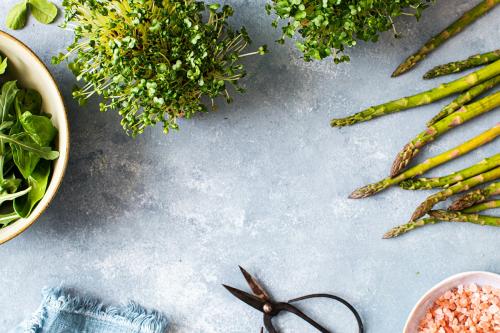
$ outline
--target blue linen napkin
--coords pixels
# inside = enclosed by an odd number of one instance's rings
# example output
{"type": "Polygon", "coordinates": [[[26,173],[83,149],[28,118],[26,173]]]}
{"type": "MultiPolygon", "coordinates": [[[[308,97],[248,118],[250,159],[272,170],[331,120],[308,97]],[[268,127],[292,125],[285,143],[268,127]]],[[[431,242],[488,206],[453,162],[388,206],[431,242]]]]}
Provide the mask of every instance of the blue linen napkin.
{"type": "Polygon", "coordinates": [[[43,300],[40,306],[31,319],[24,322],[14,329],[11,333],[166,333],[168,322],[165,316],[157,311],[147,310],[135,303],[131,302],[123,306],[105,306],[98,300],[87,296],[83,297],[68,289],[62,288],[49,288],[42,292],[43,300]]]}

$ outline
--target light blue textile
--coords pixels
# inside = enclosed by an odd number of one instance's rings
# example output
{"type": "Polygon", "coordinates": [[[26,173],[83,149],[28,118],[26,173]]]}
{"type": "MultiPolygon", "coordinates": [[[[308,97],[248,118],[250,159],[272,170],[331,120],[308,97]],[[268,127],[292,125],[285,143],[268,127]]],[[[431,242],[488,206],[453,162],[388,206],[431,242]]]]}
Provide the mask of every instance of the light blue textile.
{"type": "Polygon", "coordinates": [[[94,298],[77,296],[74,292],[64,288],[52,288],[43,290],[43,302],[32,318],[15,328],[11,333],[165,333],[168,325],[166,317],[159,312],[147,310],[132,302],[120,307],[106,306],[94,298]]]}

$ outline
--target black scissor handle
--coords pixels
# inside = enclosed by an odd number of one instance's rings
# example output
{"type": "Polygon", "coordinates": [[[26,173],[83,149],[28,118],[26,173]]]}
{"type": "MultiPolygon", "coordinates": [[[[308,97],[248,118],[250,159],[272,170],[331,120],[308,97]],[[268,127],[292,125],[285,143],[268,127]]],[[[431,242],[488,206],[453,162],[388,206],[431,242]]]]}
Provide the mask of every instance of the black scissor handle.
{"type": "Polygon", "coordinates": [[[354,315],[358,325],[359,331],[359,333],[363,333],[364,331],[362,320],[359,314],[355,308],[348,302],[342,298],[334,295],[326,294],[312,294],[290,300],[287,302],[292,303],[313,298],[327,298],[335,300],[341,303],[347,307],[353,314],[354,315]]]}
{"type": "MultiPolygon", "coordinates": [[[[289,312],[295,315],[309,323],[312,326],[322,333],[331,333],[331,332],[316,322],[294,306],[290,304],[286,303],[277,303],[273,305],[275,313],[283,311],[289,312]]],[[[272,315],[268,314],[264,314],[264,325],[269,333],[277,333],[272,323],[272,315]]]]}

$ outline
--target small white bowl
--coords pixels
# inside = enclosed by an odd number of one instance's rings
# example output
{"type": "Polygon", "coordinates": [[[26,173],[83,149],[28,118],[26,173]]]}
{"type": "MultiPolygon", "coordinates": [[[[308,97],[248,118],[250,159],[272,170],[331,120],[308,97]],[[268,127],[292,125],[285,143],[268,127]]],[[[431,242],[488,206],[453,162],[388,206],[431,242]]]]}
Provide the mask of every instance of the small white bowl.
{"type": "Polygon", "coordinates": [[[64,102],[59,90],[52,76],[44,64],[28,47],[18,40],[5,32],[0,31],[0,52],[4,54],[8,59],[8,71],[13,74],[14,78],[18,80],[20,86],[35,89],[40,93],[43,99],[43,103],[42,108],[45,113],[51,114],[51,119],[54,125],[58,130],[58,135],[56,139],[56,148],[60,154],[59,158],[54,161],[51,178],[46,193],[42,199],[33,210],[28,218],[18,220],[7,227],[0,229],[0,244],[5,242],[17,236],[29,227],[40,217],[54,197],[62,181],[68,161],[69,153],[69,129],[64,102]]]}
{"type": "Polygon", "coordinates": [[[420,322],[424,317],[427,311],[439,297],[447,291],[457,287],[459,285],[463,285],[476,284],[480,286],[488,285],[496,288],[500,288],[500,275],[494,273],[477,271],[472,271],[458,274],[450,277],[439,283],[427,292],[417,303],[411,312],[407,320],[403,333],[416,333],[420,322]]]}

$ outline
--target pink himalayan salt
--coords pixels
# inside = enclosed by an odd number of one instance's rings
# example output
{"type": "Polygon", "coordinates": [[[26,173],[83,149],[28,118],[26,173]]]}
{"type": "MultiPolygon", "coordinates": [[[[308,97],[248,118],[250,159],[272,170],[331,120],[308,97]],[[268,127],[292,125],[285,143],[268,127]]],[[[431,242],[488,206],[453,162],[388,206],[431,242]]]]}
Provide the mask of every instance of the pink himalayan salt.
{"type": "Polygon", "coordinates": [[[467,286],[460,285],[456,288],[445,293],[437,299],[421,321],[418,329],[418,333],[500,333],[500,289],[489,286],[480,287],[475,284],[467,286]]]}

